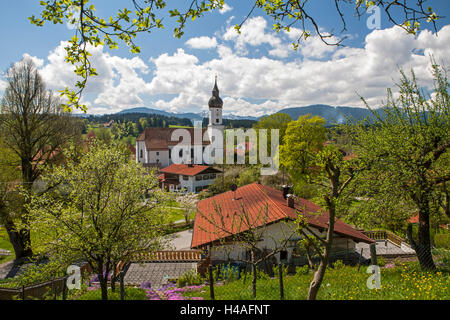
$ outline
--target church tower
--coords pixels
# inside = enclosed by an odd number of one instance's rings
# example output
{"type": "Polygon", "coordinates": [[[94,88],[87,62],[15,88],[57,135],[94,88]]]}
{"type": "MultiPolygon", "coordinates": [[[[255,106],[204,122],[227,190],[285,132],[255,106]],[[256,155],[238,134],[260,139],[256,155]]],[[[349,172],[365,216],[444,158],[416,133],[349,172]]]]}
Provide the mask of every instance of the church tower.
{"type": "Polygon", "coordinates": [[[215,151],[211,153],[212,158],[217,157],[223,159],[223,136],[224,126],[222,123],[222,112],[223,102],[219,95],[219,90],[217,84],[217,75],[215,79],[215,84],[212,92],[212,96],[209,100],[208,104],[209,108],[209,122],[207,131],[210,141],[213,143],[215,151]]]}
{"type": "Polygon", "coordinates": [[[222,127],[222,112],[223,102],[221,98],[219,96],[219,90],[217,84],[217,75],[215,79],[215,84],[212,92],[212,96],[209,100],[208,104],[209,108],[209,126],[222,127]]]}

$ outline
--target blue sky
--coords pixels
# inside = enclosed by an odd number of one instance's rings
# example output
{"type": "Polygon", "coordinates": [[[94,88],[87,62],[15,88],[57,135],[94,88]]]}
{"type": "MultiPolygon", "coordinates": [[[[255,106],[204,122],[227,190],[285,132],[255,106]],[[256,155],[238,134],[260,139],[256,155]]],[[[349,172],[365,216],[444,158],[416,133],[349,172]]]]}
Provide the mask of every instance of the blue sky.
{"type": "MultiPolygon", "coordinates": [[[[89,108],[89,113],[111,113],[128,108],[145,106],[175,112],[200,112],[206,110],[216,73],[224,106],[224,114],[249,115],[255,116],[275,112],[283,108],[323,103],[333,105],[362,106],[358,94],[362,95],[374,106],[378,106],[398,76],[398,68],[414,69],[424,86],[431,86],[428,55],[433,54],[438,60],[448,65],[450,48],[450,21],[447,16],[438,22],[438,38],[426,27],[416,36],[407,35],[402,29],[392,27],[385,14],[381,13],[381,30],[370,30],[366,25],[367,16],[357,21],[350,7],[345,8],[344,13],[347,19],[347,31],[339,35],[348,37],[343,47],[328,47],[313,36],[295,52],[290,44],[295,36],[295,29],[289,34],[272,32],[272,20],[257,10],[245,24],[239,36],[233,29],[234,24],[240,23],[251,8],[251,1],[228,0],[226,10],[210,13],[188,25],[181,40],[172,37],[173,23],[165,11],[160,13],[164,17],[165,29],[141,35],[136,39],[142,50],[139,55],[131,55],[126,47],[111,51],[104,48],[92,49],[94,66],[99,72],[99,76],[90,80],[83,99],[89,108]]],[[[40,14],[39,0],[8,1],[8,8],[1,13],[0,26],[3,48],[0,52],[0,70],[6,70],[11,64],[27,56],[34,59],[50,89],[58,90],[75,82],[70,66],[64,63],[64,42],[75,33],[64,25],[47,24],[41,28],[31,25],[26,17],[40,14]]],[[[330,0],[310,0],[310,11],[314,12],[320,27],[328,32],[333,26],[336,32],[340,31],[339,18],[330,0]]],[[[97,14],[107,17],[130,2],[123,0],[96,0],[97,14]]],[[[444,16],[450,13],[450,1],[435,0],[428,2],[437,13],[444,16]]],[[[168,2],[174,7],[187,2],[178,0],[168,2]]],[[[0,92],[6,84],[0,77],[0,92]]]]}

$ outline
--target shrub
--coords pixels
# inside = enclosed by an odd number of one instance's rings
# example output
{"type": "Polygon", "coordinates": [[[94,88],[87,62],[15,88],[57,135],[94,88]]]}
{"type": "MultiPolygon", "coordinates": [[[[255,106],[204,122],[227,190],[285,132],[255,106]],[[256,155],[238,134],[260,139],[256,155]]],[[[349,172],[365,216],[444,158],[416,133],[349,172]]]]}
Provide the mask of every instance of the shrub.
{"type": "Polygon", "coordinates": [[[199,285],[203,283],[204,281],[200,274],[199,274],[193,270],[189,270],[180,277],[178,278],[177,283],[177,287],[179,288],[187,286],[199,285]]]}
{"type": "Polygon", "coordinates": [[[440,248],[450,249],[450,234],[436,234],[434,238],[435,247],[440,248]]]}
{"type": "Polygon", "coordinates": [[[381,257],[377,257],[377,263],[379,267],[384,267],[386,265],[386,261],[385,258],[380,256],[381,257]]]}
{"type": "Polygon", "coordinates": [[[345,265],[342,260],[337,260],[335,263],[334,261],[333,268],[337,270],[343,268],[345,265]]]}
{"type": "Polygon", "coordinates": [[[299,276],[305,275],[309,273],[309,266],[307,265],[305,265],[301,267],[296,267],[296,275],[299,276]]]}

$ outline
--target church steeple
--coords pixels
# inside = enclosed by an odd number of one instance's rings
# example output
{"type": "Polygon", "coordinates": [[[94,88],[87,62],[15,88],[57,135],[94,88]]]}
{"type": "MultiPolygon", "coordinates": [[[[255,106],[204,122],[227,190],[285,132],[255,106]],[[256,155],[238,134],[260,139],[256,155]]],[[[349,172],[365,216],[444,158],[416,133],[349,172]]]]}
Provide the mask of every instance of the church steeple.
{"type": "Polygon", "coordinates": [[[217,84],[217,74],[215,77],[215,83],[212,93],[213,96],[218,97],[219,97],[219,90],[217,84]]]}
{"type": "Polygon", "coordinates": [[[223,102],[221,98],[219,96],[219,90],[217,84],[217,74],[215,78],[215,83],[214,87],[212,91],[212,97],[210,98],[208,104],[210,109],[211,108],[222,108],[223,104],[223,102]]]}

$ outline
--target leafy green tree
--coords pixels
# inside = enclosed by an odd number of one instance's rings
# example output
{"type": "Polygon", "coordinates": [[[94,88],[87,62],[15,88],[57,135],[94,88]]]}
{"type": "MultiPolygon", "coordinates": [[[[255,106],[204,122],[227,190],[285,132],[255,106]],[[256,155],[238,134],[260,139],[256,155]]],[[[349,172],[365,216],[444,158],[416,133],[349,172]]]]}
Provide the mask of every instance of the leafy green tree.
{"type": "MultiPolygon", "coordinates": [[[[288,114],[282,113],[276,113],[271,115],[263,117],[253,126],[256,129],[278,129],[279,131],[279,135],[280,143],[282,143],[288,124],[293,120],[288,114]]],[[[268,134],[267,140],[269,144],[271,140],[270,137],[270,130],[269,130],[267,136],[268,134]]]]}
{"type": "MultiPolygon", "coordinates": [[[[13,152],[20,162],[16,164],[20,169],[22,187],[26,190],[30,191],[44,168],[60,160],[61,156],[61,149],[68,141],[73,140],[80,136],[79,121],[62,111],[59,98],[47,89],[34,63],[29,59],[24,59],[11,66],[5,74],[7,86],[0,105],[1,114],[0,121],[0,135],[6,148],[13,152]]],[[[16,259],[28,257],[32,255],[30,247],[30,235],[26,225],[22,223],[23,229],[17,229],[14,221],[11,217],[5,225],[11,242],[16,252],[16,259]]],[[[14,218],[21,219],[23,223],[27,218],[27,213],[25,209],[15,208],[14,218]]]]}
{"type": "Polygon", "coordinates": [[[297,120],[289,122],[284,139],[284,143],[280,149],[280,161],[287,169],[294,181],[299,181],[314,184],[317,188],[323,205],[327,212],[328,217],[326,234],[325,238],[311,230],[308,226],[305,219],[299,213],[298,226],[298,231],[308,239],[308,249],[312,249],[321,260],[309,288],[308,299],[315,300],[323,280],[333,244],[333,237],[335,221],[338,215],[340,215],[349,198],[346,189],[359,171],[357,159],[348,160],[344,159],[345,153],[332,143],[325,143],[326,136],[325,119],[315,116],[304,115],[297,120]]]}
{"type": "Polygon", "coordinates": [[[120,138],[119,129],[117,129],[117,125],[115,123],[111,129],[112,130],[105,128],[99,128],[96,132],[96,138],[106,144],[111,144],[113,140],[120,140],[120,138]]]}
{"type": "Polygon", "coordinates": [[[73,147],[65,152],[67,160],[64,167],[58,167],[45,173],[42,178],[46,185],[44,192],[32,195],[30,209],[30,225],[36,239],[33,243],[33,250],[38,254],[50,256],[54,260],[69,264],[80,259],[86,261],[99,278],[103,300],[108,298],[107,287],[108,275],[119,261],[128,261],[133,255],[158,249],[162,244],[163,211],[161,207],[166,198],[165,193],[158,188],[157,178],[138,164],[130,160],[121,148],[99,142],[94,142],[89,145],[89,150],[79,158],[73,147]],[[144,194],[150,197],[144,202],[144,194]]]}
{"type": "MultiPolygon", "coordinates": [[[[431,252],[430,231],[430,218],[433,208],[433,200],[436,196],[441,197],[445,183],[450,180],[449,152],[450,142],[450,101],[448,91],[449,84],[447,78],[445,69],[433,63],[434,91],[430,94],[420,88],[413,72],[410,78],[401,70],[401,81],[397,84],[400,94],[397,98],[389,88],[387,100],[381,112],[375,112],[366,104],[373,114],[374,123],[367,121],[356,128],[354,143],[357,155],[370,166],[365,176],[376,176],[379,180],[374,183],[361,183],[360,187],[367,197],[373,201],[382,202],[389,206],[395,206],[399,203],[405,203],[405,209],[412,208],[410,215],[419,213],[418,241],[415,242],[409,231],[409,237],[416,252],[422,269],[436,269],[431,252]]],[[[434,211],[438,210],[435,205],[434,211]]]]}
{"type": "MultiPolygon", "coordinates": [[[[89,50],[90,46],[104,45],[111,49],[118,49],[119,43],[128,46],[132,53],[140,53],[140,48],[135,41],[136,36],[141,33],[151,33],[154,29],[163,28],[163,18],[168,1],[162,0],[128,0],[129,7],[118,10],[116,16],[102,17],[96,13],[96,8],[93,0],[48,0],[39,2],[43,8],[40,17],[31,16],[29,20],[36,26],[43,26],[47,21],[56,24],[70,23],[76,27],[75,35],[69,40],[69,44],[66,48],[66,61],[74,66],[74,71],[80,79],[75,85],[75,91],[66,87],[62,92],[69,100],[64,106],[68,111],[75,107],[87,111],[87,106],[79,104],[81,94],[89,77],[97,75],[97,71],[91,64],[89,50]]],[[[308,6],[308,1],[288,0],[254,0],[242,22],[235,26],[237,33],[249,17],[254,13],[256,8],[262,11],[274,21],[274,27],[276,31],[284,30],[289,31],[292,27],[299,26],[302,31],[297,41],[293,43],[294,49],[298,47],[300,41],[305,40],[312,34],[311,27],[324,43],[331,45],[341,45],[342,39],[337,39],[334,34],[320,29],[317,20],[320,12],[312,12],[308,6]]],[[[336,10],[337,16],[341,19],[342,32],[346,30],[346,21],[341,7],[345,4],[354,8],[357,16],[361,17],[368,8],[376,5],[385,11],[391,23],[404,28],[407,32],[415,34],[419,29],[422,22],[426,21],[433,24],[436,31],[435,21],[440,17],[429,6],[425,8],[426,0],[421,0],[416,2],[381,0],[368,1],[364,0],[348,1],[335,0],[330,3],[336,10]],[[400,12],[399,19],[395,18],[393,12],[400,12]]],[[[169,16],[176,19],[176,25],[173,31],[175,37],[180,38],[184,33],[184,29],[188,21],[197,19],[210,11],[223,8],[224,0],[190,0],[181,8],[168,9],[169,16]]],[[[329,29],[334,30],[334,26],[329,29]]]]}

